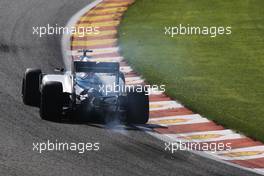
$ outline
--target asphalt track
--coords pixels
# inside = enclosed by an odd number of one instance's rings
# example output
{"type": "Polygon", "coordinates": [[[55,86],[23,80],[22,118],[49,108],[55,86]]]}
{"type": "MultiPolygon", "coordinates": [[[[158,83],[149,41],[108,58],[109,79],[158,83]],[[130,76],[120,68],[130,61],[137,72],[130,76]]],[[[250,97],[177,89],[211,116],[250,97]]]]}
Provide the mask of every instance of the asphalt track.
{"type": "Polygon", "coordinates": [[[40,38],[36,36],[32,35],[32,26],[44,26],[48,24],[52,24],[65,25],[70,17],[90,1],[85,0],[77,0],[73,1],[67,0],[0,0],[0,23],[1,27],[0,36],[0,135],[0,175],[95,175],[200,175],[204,176],[208,175],[225,176],[229,175],[244,176],[254,174],[206,159],[197,156],[188,152],[178,152],[173,155],[164,151],[164,143],[148,135],[144,132],[133,128],[129,128],[117,130],[112,130],[101,125],[87,124],[56,123],[40,120],[37,108],[28,107],[22,104],[20,93],[21,81],[24,70],[28,67],[35,67],[40,68],[46,72],[50,72],[57,66],[63,66],[60,45],[61,36],[52,36],[40,38]],[[57,140],[63,142],[100,142],[100,151],[87,152],[83,154],[66,151],[62,152],[54,151],[40,154],[32,150],[32,142],[44,142],[48,140],[53,141],[57,140]]]}

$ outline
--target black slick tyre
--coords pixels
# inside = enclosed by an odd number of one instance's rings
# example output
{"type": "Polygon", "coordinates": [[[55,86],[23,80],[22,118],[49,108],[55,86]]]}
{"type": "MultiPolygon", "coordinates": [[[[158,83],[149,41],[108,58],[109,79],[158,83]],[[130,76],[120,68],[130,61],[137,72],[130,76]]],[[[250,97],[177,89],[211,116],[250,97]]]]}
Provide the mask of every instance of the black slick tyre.
{"type": "Polygon", "coordinates": [[[29,68],[25,71],[22,83],[22,95],[23,103],[27,105],[34,106],[39,106],[40,102],[40,92],[39,85],[40,79],[39,81],[41,74],[42,74],[40,69],[33,69],[29,68]]]}
{"type": "Polygon", "coordinates": [[[53,121],[57,122],[61,120],[62,115],[63,103],[63,88],[62,83],[53,81],[50,81],[42,85],[41,92],[40,112],[40,115],[42,119],[46,120],[53,121]]]}
{"type": "Polygon", "coordinates": [[[128,92],[127,97],[127,111],[126,115],[127,117],[126,121],[129,123],[138,124],[145,124],[148,122],[149,118],[149,98],[147,94],[146,96],[146,92],[128,92]]]}

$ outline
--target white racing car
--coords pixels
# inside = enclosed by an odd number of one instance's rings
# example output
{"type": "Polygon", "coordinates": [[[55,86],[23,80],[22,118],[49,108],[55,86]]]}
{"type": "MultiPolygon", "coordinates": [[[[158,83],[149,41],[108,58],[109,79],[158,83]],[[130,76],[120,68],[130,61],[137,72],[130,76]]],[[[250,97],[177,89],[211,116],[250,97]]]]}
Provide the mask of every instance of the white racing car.
{"type": "Polygon", "coordinates": [[[89,50],[82,50],[83,54],[78,61],[72,61],[72,69],[69,71],[65,71],[61,69],[59,74],[43,74],[40,69],[36,69],[28,68],[24,74],[22,86],[22,96],[24,104],[32,106],[36,106],[40,108],[40,117],[46,120],[60,121],[63,115],[68,114],[74,114],[71,112],[80,112],[88,119],[92,117],[103,117],[107,122],[117,118],[125,123],[145,124],[148,120],[149,116],[149,97],[143,88],[139,93],[137,87],[132,86],[128,88],[125,84],[125,78],[123,73],[119,71],[120,69],[119,63],[111,62],[91,62],[86,54],[89,50]]]}

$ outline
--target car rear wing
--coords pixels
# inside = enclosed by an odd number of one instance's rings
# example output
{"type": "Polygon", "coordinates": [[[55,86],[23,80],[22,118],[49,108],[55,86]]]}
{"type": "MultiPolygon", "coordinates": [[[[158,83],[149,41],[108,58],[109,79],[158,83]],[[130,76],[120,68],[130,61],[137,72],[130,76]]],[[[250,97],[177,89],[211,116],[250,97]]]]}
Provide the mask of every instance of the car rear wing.
{"type": "Polygon", "coordinates": [[[79,72],[85,72],[90,73],[88,72],[99,73],[111,73],[115,75],[116,80],[115,81],[117,86],[119,83],[119,79],[120,73],[119,69],[120,69],[119,63],[115,62],[89,62],[75,61],[73,65],[74,67],[74,73],[79,72]]]}
{"type": "Polygon", "coordinates": [[[75,61],[74,64],[74,71],[77,72],[86,72],[103,73],[114,73],[119,74],[119,70],[120,68],[119,63],[107,62],[89,62],[75,61]]]}

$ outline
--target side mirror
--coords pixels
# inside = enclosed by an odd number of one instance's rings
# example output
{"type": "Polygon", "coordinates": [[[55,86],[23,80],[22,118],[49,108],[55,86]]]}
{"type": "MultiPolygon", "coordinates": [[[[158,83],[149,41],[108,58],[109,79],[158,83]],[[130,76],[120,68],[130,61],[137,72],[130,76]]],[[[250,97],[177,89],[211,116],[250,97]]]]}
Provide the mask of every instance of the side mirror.
{"type": "Polygon", "coordinates": [[[64,72],[64,68],[55,68],[54,71],[57,72],[64,72]]]}

